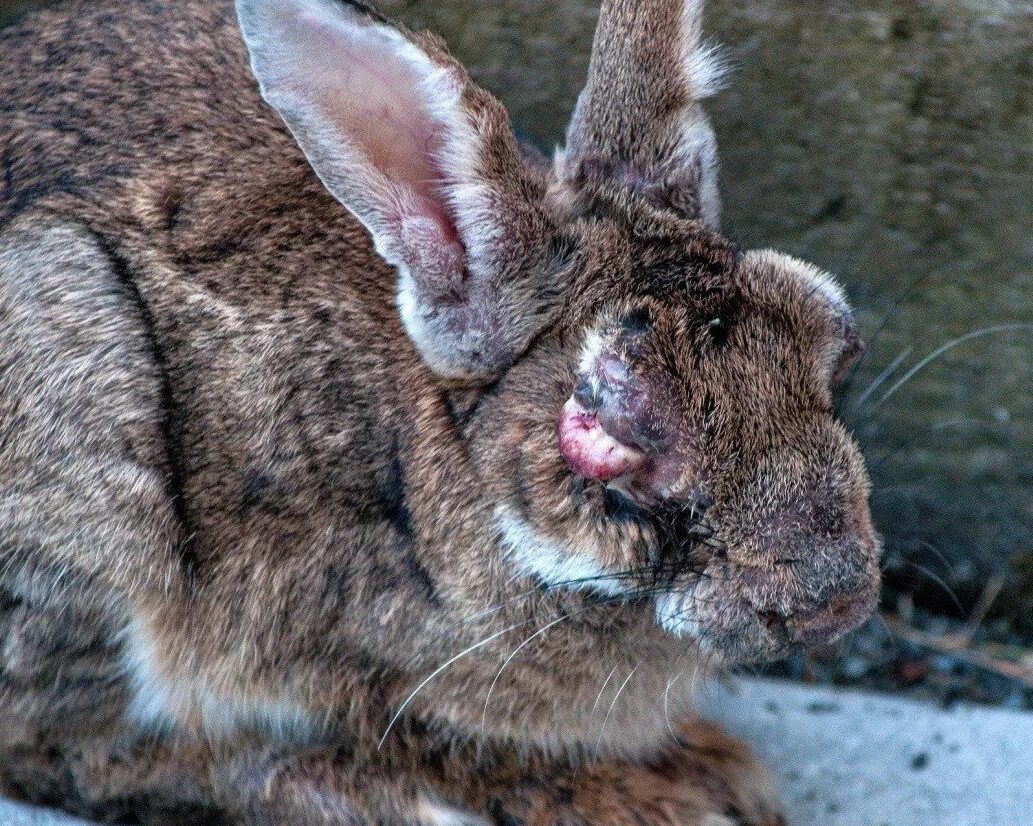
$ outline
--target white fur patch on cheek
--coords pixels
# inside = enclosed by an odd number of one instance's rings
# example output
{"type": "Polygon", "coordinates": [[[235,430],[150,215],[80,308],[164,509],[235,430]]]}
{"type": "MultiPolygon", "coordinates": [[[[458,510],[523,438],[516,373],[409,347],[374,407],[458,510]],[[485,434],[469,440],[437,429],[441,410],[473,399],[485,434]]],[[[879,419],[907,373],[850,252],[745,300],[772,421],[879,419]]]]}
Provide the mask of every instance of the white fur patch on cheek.
{"type": "Polygon", "coordinates": [[[579,359],[578,370],[581,375],[588,376],[594,373],[596,363],[603,349],[604,343],[602,334],[597,330],[592,330],[587,334],[579,359]]]}
{"type": "Polygon", "coordinates": [[[418,802],[417,814],[420,826],[488,826],[488,822],[479,817],[436,801],[432,801],[424,798],[418,802]]]}
{"type": "Polygon", "coordinates": [[[600,380],[597,365],[604,347],[604,337],[598,329],[593,329],[588,332],[581,350],[577,369],[579,377],[587,380],[592,386],[592,394],[598,394],[600,389],[600,380]]]}
{"type": "Polygon", "coordinates": [[[591,553],[567,548],[556,542],[540,535],[531,525],[508,508],[500,505],[495,510],[496,523],[501,533],[502,542],[508,552],[510,559],[520,574],[533,577],[546,585],[575,589],[588,588],[615,595],[624,593],[626,589],[618,578],[609,576],[591,553]]]}
{"type": "Polygon", "coordinates": [[[700,636],[701,629],[697,619],[697,606],[695,596],[695,589],[690,587],[684,590],[676,591],[670,591],[657,598],[655,606],[655,613],[657,624],[667,632],[682,638],[696,638],[700,636]]]}

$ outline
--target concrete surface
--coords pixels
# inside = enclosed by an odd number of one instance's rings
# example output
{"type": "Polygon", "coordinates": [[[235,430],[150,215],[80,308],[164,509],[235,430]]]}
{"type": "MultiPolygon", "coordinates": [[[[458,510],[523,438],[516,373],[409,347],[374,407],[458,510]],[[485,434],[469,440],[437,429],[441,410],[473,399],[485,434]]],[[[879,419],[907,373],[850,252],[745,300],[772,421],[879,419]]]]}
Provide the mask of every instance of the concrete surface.
{"type": "MultiPolygon", "coordinates": [[[[1033,714],[964,707],[948,711],[893,698],[751,678],[728,688],[714,683],[699,692],[703,714],[719,721],[757,747],[778,779],[792,826],[1027,826],[1033,826],[1033,714]]],[[[85,826],[82,821],[0,801],[0,826],[85,826]]]]}
{"type": "Polygon", "coordinates": [[[90,826],[86,822],[63,814],[15,803],[0,799],[0,826],[90,826]]]}
{"type": "Polygon", "coordinates": [[[898,699],[766,680],[748,680],[737,683],[732,692],[714,683],[701,691],[700,702],[704,713],[755,745],[779,781],[792,826],[1029,826],[1033,826],[1033,715],[994,709],[962,707],[949,711],[898,699]]]}

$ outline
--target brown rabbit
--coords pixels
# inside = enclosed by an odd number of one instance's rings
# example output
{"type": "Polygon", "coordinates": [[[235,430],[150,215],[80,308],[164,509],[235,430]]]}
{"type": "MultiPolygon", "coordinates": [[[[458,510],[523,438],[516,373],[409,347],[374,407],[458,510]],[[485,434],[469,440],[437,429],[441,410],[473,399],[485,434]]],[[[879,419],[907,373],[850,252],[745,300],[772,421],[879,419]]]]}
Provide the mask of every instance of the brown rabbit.
{"type": "Polygon", "coordinates": [[[586,86],[551,169],[519,148],[501,104],[472,82],[435,37],[403,30],[360,1],[268,0],[161,2],[100,0],[41,14],[1,34],[0,370],[0,771],[6,791],[96,817],[147,822],[617,824],[778,824],[778,805],[751,750],[691,715],[691,687],[709,666],[767,658],[847,632],[869,614],[877,592],[878,548],[869,519],[867,477],[855,444],[834,417],[830,389],[861,348],[845,299],[828,275],[778,252],[742,252],[717,232],[715,139],[700,104],[717,83],[716,58],[701,42],[699,0],[605,0],[586,86]]]}

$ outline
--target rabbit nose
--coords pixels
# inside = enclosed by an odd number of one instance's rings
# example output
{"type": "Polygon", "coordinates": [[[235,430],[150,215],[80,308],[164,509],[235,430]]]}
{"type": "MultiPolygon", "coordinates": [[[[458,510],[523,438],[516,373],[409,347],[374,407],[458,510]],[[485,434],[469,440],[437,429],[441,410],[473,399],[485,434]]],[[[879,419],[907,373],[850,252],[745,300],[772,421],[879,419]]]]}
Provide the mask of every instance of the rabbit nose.
{"type": "Polygon", "coordinates": [[[807,646],[830,643],[861,624],[870,615],[872,608],[872,591],[841,593],[830,599],[828,603],[810,611],[798,613],[787,620],[787,627],[794,642],[800,645],[807,646]]]}

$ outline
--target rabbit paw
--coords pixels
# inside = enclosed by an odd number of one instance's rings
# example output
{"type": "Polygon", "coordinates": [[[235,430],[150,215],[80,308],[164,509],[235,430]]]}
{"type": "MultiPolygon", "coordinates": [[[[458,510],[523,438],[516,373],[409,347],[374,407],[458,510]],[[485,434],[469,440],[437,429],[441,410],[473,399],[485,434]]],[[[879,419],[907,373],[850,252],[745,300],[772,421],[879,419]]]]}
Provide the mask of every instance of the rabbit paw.
{"type": "Polygon", "coordinates": [[[341,762],[334,755],[317,753],[281,758],[268,753],[252,752],[237,757],[216,769],[215,780],[219,795],[232,822],[245,826],[271,826],[275,824],[296,823],[308,826],[372,826],[376,824],[407,826],[488,826],[488,821],[444,801],[423,778],[388,773],[369,766],[341,762]]]}
{"type": "Polygon", "coordinates": [[[647,824],[655,826],[785,826],[781,807],[766,771],[750,747],[727,734],[717,726],[700,720],[682,726],[677,746],[650,764],[633,764],[605,760],[549,782],[529,783],[494,801],[489,806],[496,823],[506,826],[586,826],[590,824],[647,824]]]}

